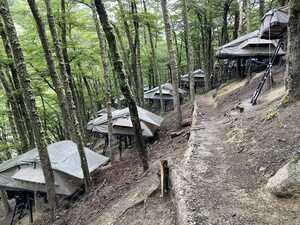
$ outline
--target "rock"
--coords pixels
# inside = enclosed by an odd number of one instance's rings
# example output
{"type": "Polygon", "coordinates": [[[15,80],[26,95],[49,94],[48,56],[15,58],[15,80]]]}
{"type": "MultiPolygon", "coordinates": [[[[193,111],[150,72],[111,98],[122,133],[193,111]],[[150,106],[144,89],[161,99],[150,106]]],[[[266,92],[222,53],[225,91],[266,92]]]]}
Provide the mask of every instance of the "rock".
{"type": "Polygon", "coordinates": [[[279,197],[283,197],[300,196],[300,157],[298,157],[298,158],[291,161],[284,166],[280,169],[277,172],[274,176],[270,178],[266,186],[266,189],[273,194],[279,197]]]}

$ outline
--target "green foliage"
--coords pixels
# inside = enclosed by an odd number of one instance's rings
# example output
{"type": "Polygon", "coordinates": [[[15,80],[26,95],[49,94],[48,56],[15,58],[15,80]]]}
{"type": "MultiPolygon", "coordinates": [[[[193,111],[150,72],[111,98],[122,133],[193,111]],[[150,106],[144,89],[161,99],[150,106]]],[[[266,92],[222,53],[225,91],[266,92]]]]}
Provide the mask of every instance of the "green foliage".
{"type": "MultiPolygon", "coordinates": [[[[102,67],[100,59],[99,46],[91,10],[87,5],[91,2],[87,0],[78,1],[74,0],[66,0],[67,45],[71,67],[75,82],[82,93],[86,114],[90,115],[92,111],[92,106],[89,100],[88,92],[82,80],[83,76],[87,79],[92,91],[92,97],[99,107],[104,105],[104,87],[102,67]]],[[[25,53],[25,57],[38,107],[43,124],[46,129],[49,141],[53,141],[59,138],[56,131],[60,118],[56,95],[49,85],[51,81],[33,18],[25,0],[11,0],[10,4],[15,24],[17,28],[22,47],[25,53]]],[[[213,52],[218,48],[221,39],[224,4],[226,0],[189,0],[189,18],[196,68],[205,68],[205,59],[207,55],[207,49],[202,49],[206,37],[202,37],[207,27],[212,28],[212,39],[213,52]]],[[[152,75],[151,53],[146,25],[149,24],[153,33],[157,53],[159,70],[162,77],[162,82],[169,81],[167,49],[164,34],[164,29],[159,0],[152,1],[146,0],[148,13],[145,12],[141,1],[137,1],[140,27],[141,55],[142,72],[145,84],[149,84],[148,77],[152,75]]],[[[172,27],[174,31],[179,70],[182,74],[187,70],[183,29],[182,9],[181,0],[169,1],[169,8],[171,15],[172,27]]],[[[120,30],[126,50],[129,51],[128,44],[119,10],[115,1],[104,1],[111,20],[120,30]]],[[[250,26],[251,30],[257,29],[260,23],[258,1],[251,1],[250,8],[250,26]]],[[[239,7],[237,1],[233,0],[230,6],[228,17],[228,27],[229,39],[233,40],[234,24],[234,16],[239,7]]],[[[6,98],[0,88],[0,116],[1,124],[7,128],[9,127],[6,105],[6,98]]],[[[53,10],[56,18],[58,30],[60,34],[61,23],[60,0],[53,0],[53,10]]],[[[133,33],[132,16],[129,1],[125,0],[124,5],[126,19],[130,25],[130,29],[133,33]]],[[[47,25],[46,11],[43,0],[36,0],[44,22],[47,25]]],[[[0,48],[0,66],[6,66],[9,62],[5,56],[4,48],[1,41],[0,48]]],[[[113,85],[113,97],[117,99],[119,91],[115,84],[112,71],[110,71],[110,78],[113,85]]],[[[271,0],[266,0],[266,11],[278,5],[277,1],[271,0]]],[[[12,144],[0,143],[0,151],[6,151],[12,144]]],[[[48,37],[51,41],[48,27],[46,26],[48,37]]],[[[51,43],[52,52],[54,53],[53,43],[51,43]]]]}

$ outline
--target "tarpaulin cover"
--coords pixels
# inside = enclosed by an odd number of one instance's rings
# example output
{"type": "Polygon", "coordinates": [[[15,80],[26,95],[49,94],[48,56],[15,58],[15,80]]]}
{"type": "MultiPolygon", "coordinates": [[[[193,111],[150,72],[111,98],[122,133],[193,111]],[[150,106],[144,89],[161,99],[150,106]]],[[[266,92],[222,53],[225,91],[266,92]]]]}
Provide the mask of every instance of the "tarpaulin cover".
{"type": "Polygon", "coordinates": [[[263,16],[262,21],[260,29],[260,37],[266,39],[278,39],[282,38],[287,31],[288,22],[289,20],[288,11],[288,7],[284,7],[277,9],[273,9],[266,13],[264,17],[263,16]]]}

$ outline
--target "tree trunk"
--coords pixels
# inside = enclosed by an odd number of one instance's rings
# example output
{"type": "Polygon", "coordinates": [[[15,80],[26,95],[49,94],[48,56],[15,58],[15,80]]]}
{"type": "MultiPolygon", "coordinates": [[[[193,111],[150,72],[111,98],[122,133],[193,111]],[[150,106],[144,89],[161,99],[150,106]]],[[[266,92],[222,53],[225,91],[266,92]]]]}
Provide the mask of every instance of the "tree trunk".
{"type": "Polygon", "coordinates": [[[45,30],[45,26],[42,20],[37,7],[35,0],[27,0],[36,23],[36,25],[41,43],[43,48],[45,58],[51,79],[55,89],[55,91],[57,95],[61,113],[62,115],[65,138],[70,140],[72,131],[72,130],[69,129],[72,128],[71,124],[68,107],[67,106],[66,97],[59,77],[56,71],[55,64],[53,60],[52,53],[50,49],[49,44],[48,38],[45,30]]]}
{"type": "Polygon", "coordinates": [[[0,3],[0,13],[3,19],[7,33],[12,49],[17,72],[18,73],[20,82],[30,114],[32,125],[34,131],[35,139],[41,162],[41,165],[45,179],[46,183],[47,193],[51,210],[51,216],[54,220],[56,203],[55,200],[55,189],[54,176],[49,157],[47,149],[47,145],[43,129],[41,125],[40,119],[37,113],[35,100],[33,95],[31,86],[24,58],[23,52],[21,48],[15,27],[9,10],[7,0],[2,0],[0,3]]]}
{"type": "MultiPolygon", "coordinates": [[[[155,79],[158,83],[160,100],[160,112],[162,113],[164,110],[164,104],[162,96],[161,78],[159,71],[157,60],[156,52],[153,39],[153,36],[150,23],[148,22],[146,22],[146,25],[148,30],[150,47],[151,49],[152,61],[153,67],[153,71],[155,75],[155,79]]],[[[147,9],[145,0],[143,0],[144,9],[145,13],[147,13],[147,9]]]]}
{"type": "Polygon", "coordinates": [[[265,13],[265,0],[259,0],[259,7],[260,19],[262,19],[265,13]]]}
{"type": "Polygon", "coordinates": [[[190,99],[193,103],[194,102],[195,96],[195,86],[193,73],[194,71],[194,64],[193,51],[191,38],[190,33],[190,28],[188,18],[188,11],[187,0],[182,0],[183,8],[184,28],[185,37],[186,45],[186,50],[189,78],[189,83],[190,99]]]}
{"type": "Polygon", "coordinates": [[[28,148],[28,141],[26,135],[26,128],[23,123],[22,118],[21,118],[19,113],[18,106],[16,99],[10,86],[5,77],[5,73],[0,68],[0,80],[5,91],[9,104],[11,107],[12,113],[18,133],[17,139],[14,140],[18,143],[21,142],[21,146],[17,146],[18,153],[21,154],[28,148]]]}
{"type": "Polygon", "coordinates": [[[240,36],[246,32],[248,30],[249,24],[248,25],[249,19],[248,17],[249,13],[248,0],[240,0],[239,3],[239,16],[240,14],[239,23],[239,28],[238,32],[239,36],[240,36]]]}
{"type": "Polygon", "coordinates": [[[300,56],[300,0],[289,0],[289,14],[288,37],[288,61],[287,65],[288,85],[288,94],[291,100],[291,101],[300,100],[300,66],[299,62],[300,56]]]}
{"type": "Polygon", "coordinates": [[[221,46],[225,44],[229,41],[228,30],[228,15],[230,7],[229,1],[227,0],[225,0],[223,8],[223,23],[222,27],[221,42],[221,46]]]}
{"type": "Polygon", "coordinates": [[[84,150],[84,143],[77,114],[71,89],[69,85],[68,73],[67,72],[62,51],[58,37],[56,28],[55,21],[52,11],[51,4],[52,6],[51,0],[44,0],[45,2],[47,13],[48,22],[52,39],[55,47],[56,56],[59,63],[60,72],[64,83],[65,93],[66,93],[67,105],[68,106],[73,128],[74,134],[72,135],[74,140],[77,144],[81,162],[81,166],[83,174],[85,186],[85,192],[89,192],[91,184],[91,180],[88,167],[86,156],[84,150]]]}
{"type": "Polygon", "coordinates": [[[8,215],[10,213],[11,209],[10,205],[9,204],[7,195],[6,191],[0,191],[0,196],[2,200],[2,204],[6,215],[8,215]]]}
{"type": "Polygon", "coordinates": [[[171,26],[168,11],[167,4],[167,0],[161,0],[161,5],[162,9],[165,28],[165,31],[167,43],[169,57],[169,61],[174,91],[174,109],[176,113],[176,123],[177,129],[181,128],[182,119],[182,115],[180,103],[180,98],[178,88],[178,81],[177,68],[176,55],[173,44],[171,26]]]}
{"type": "Polygon", "coordinates": [[[131,59],[131,70],[132,74],[129,76],[132,76],[132,84],[131,84],[134,92],[134,96],[137,102],[139,100],[139,96],[138,87],[139,83],[138,82],[138,68],[136,56],[136,46],[134,42],[133,38],[130,31],[130,27],[126,19],[125,12],[123,6],[123,4],[121,0],[117,0],[121,16],[122,20],[123,20],[124,28],[128,41],[128,43],[131,54],[130,53],[131,59]]]}
{"type": "Polygon", "coordinates": [[[126,50],[125,47],[123,40],[118,27],[116,25],[112,24],[113,27],[116,34],[117,38],[118,39],[121,50],[123,57],[124,65],[127,76],[128,82],[129,80],[129,84],[131,87],[133,82],[131,77],[130,75],[131,73],[131,68],[128,60],[129,54],[126,50]]]}
{"type": "Polygon", "coordinates": [[[102,0],[95,0],[95,3],[98,14],[99,17],[108,42],[113,62],[114,68],[118,76],[121,90],[127,102],[129,108],[131,120],[133,126],[136,144],[137,149],[143,166],[144,171],[148,170],[149,167],[148,162],[148,158],[143,138],[142,133],[137,107],[128,84],[126,78],[123,68],[123,64],[120,58],[117,47],[116,42],[115,36],[109,23],[106,11],[104,6],[102,0]]]}
{"type": "Polygon", "coordinates": [[[112,145],[113,133],[112,111],[111,106],[112,105],[111,100],[111,86],[109,78],[109,70],[108,57],[107,50],[105,42],[104,35],[102,34],[102,30],[99,18],[94,4],[94,0],[92,0],[91,4],[92,6],[93,18],[95,23],[96,29],[97,34],[99,42],[99,47],[101,59],[103,70],[103,74],[105,85],[106,104],[108,123],[108,143],[107,148],[110,155],[110,158],[113,159],[112,145]]]}
{"type": "Polygon", "coordinates": [[[135,34],[134,39],[134,44],[135,50],[134,48],[135,53],[137,69],[137,80],[138,84],[136,88],[137,88],[138,94],[138,101],[139,105],[143,106],[144,100],[144,92],[143,79],[141,67],[140,48],[141,44],[140,43],[140,36],[139,32],[140,28],[139,23],[139,19],[136,2],[135,0],[131,0],[132,14],[133,18],[134,30],[135,34]]]}
{"type": "MultiPolygon", "coordinates": [[[[66,21],[66,17],[65,0],[61,0],[61,38],[62,48],[62,52],[64,59],[66,69],[68,76],[69,85],[72,92],[73,100],[76,107],[77,108],[79,108],[79,102],[78,97],[76,94],[75,87],[75,83],[72,72],[70,64],[69,56],[67,46],[68,46],[67,37],[66,21]]],[[[79,113],[77,110],[77,114],[79,118],[79,113]]]]}
{"type": "Polygon", "coordinates": [[[239,27],[240,21],[239,23],[240,19],[240,13],[238,9],[234,11],[234,24],[233,35],[233,39],[237,39],[239,35],[239,27]]]}
{"type": "Polygon", "coordinates": [[[24,150],[23,148],[22,151],[26,152],[29,148],[33,148],[35,145],[33,130],[31,126],[31,123],[28,110],[25,105],[24,97],[21,90],[20,86],[20,82],[17,73],[16,66],[13,59],[12,50],[5,31],[4,26],[1,20],[0,18],[0,34],[2,39],[5,52],[9,61],[10,61],[9,66],[13,80],[13,84],[16,98],[19,106],[19,113],[23,120],[24,126],[26,129],[21,132],[27,137],[28,141],[28,145],[24,146],[24,150]]]}

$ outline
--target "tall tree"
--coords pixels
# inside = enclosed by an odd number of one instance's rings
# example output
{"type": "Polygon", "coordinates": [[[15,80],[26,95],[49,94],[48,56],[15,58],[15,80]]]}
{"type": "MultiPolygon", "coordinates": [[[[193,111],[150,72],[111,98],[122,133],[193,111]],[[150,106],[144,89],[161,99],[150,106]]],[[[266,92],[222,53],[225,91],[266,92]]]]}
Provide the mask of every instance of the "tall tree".
{"type": "Polygon", "coordinates": [[[174,109],[176,113],[176,125],[177,129],[181,129],[182,119],[182,114],[181,110],[180,101],[179,91],[177,66],[175,48],[174,50],[173,42],[171,25],[167,6],[167,0],[161,0],[161,6],[163,15],[165,30],[166,39],[167,43],[169,57],[169,61],[170,69],[172,80],[174,91],[174,109]]]}
{"type": "Polygon", "coordinates": [[[26,135],[26,128],[23,123],[22,119],[19,113],[17,101],[12,89],[9,83],[6,78],[5,73],[0,68],[0,80],[4,89],[10,106],[14,120],[15,126],[16,126],[17,134],[15,138],[17,145],[19,145],[19,140],[21,145],[20,146],[16,146],[19,154],[23,153],[26,149],[28,146],[28,141],[26,135]]]}
{"type": "Polygon", "coordinates": [[[94,21],[95,21],[96,30],[99,42],[99,47],[102,64],[103,70],[103,75],[105,84],[106,104],[108,123],[108,149],[110,156],[111,160],[113,157],[112,147],[113,131],[112,113],[111,100],[111,86],[109,76],[109,72],[108,55],[104,36],[102,32],[102,30],[99,18],[97,14],[96,8],[94,2],[94,0],[91,0],[91,4],[93,16],[94,21]]]}
{"type": "Polygon", "coordinates": [[[300,56],[300,1],[296,0],[290,0],[289,3],[289,14],[288,37],[288,54],[289,52],[288,59],[287,67],[288,83],[288,94],[290,98],[292,101],[300,99],[300,66],[299,62],[300,56]]]}
{"type": "Polygon", "coordinates": [[[121,0],[117,0],[121,17],[121,18],[123,22],[124,28],[128,42],[129,47],[130,51],[131,65],[131,70],[132,74],[130,76],[132,88],[133,88],[134,96],[137,102],[139,101],[139,84],[138,69],[137,50],[136,52],[137,47],[136,43],[137,44],[132,36],[130,29],[130,26],[126,17],[126,14],[124,8],[123,3],[121,0]]]}
{"type": "Polygon", "coordinates": [[[184,27],[185,38],[186,48],[187,62],[189,77],[189,84],[190,98],[192,102],[194,101],[195,97],[195,90],[194,77],[193,75],[194,67],[193,48],[190,33],[190,28],[188,18],[188,9],[187,0],[182,0],[183,8],[184,27]]]}
{"type": "Polygon", "coordinates": [[[225,0],[223,6],[223,21],[222,28],[221,39],[221,43],[219,44],[223,45],[225,44],[229,41],[228,28],[228,14],[230,9],[230,5],[231,1],[229,0],[225,0]]]}
{"type": "Polygon", "coordinates": [[[60,108],[63,120],[63,126],[65,137],[66,139],[70,139],[71,137],[72,130],[70,130],[71,126],[69,111],[67,105],[65,93],[61,83],[61,81],[56,71],[55,64],[53,60],[52,54],[51,50],[49,46],[49,43],[44,24],[39,13],[35,0],[27,0],[31,10],[33,16],[35,20],[38,33],[43,48],[44,54],[44,55],[53,85],[54,85],[55,91],[57,95],[60,108]]]}
{"type": "Polygon", "coordinates": [[[7,0],[0,0],[0,13],[2,18],[4,22],[5,28],[7,32],[8,38],[12,48],[13,56],[15,63],[21,86],[24,93],[25,98],[27,106],[29,110],[31,120],[34,131],[35,138],[36,144],[41,162],[42,169],[45,179],[47,192],[49,203],[51,210],[51,216],[54,220],[56,202],[55,199],[55,187],[54,176],[49,157],[47,149],[47,145],[43,128],[41,124],[40,118],[37,112],[36,106],[35,99],[33,95],[31,86],[24,58],[23,51],[21,47],[14,23],[10,13],[8,4],[7,0]]]}
{"type": "Polygon", "coordinates": [[[66,95],[67,103],[72,123],[72,130],[74,131],[73,135],[73,139],[77,144],[81,162],[81,166],[83,174],[85,186],[85,192],[89,192],[91,184],[91,178],[89,172],[87,161],[84,149],[84,143],[82,135],[78,118],[76,112],[76,108],[74,102],[74,100],[71,89],[69,85],[68,73],[67,72],[61,47],[61,43],[58,37],[56,28],[55,19],[53,15],[52,8],[52,4],[51,0],[44,0],[46,6],[48,22],[52,39],[54,44],[57,59],[59,63],[59,67],[61,75],[64,85],[66,95]]]}
{"type": "MultiPolygon", "coordinates": [[[[150,23],[147,20],[146,24],[148,32],[149,37],[149,41],[150,45],[152,59],[153,71],[155,75],[155,79],[158,83],[160,100],[160,108],[161,114],[164,110],[164,106],[162,94],[161,79],[161,77],[159,71],[158,65],[156,52],[153,37],[153,35],[150,23]]],[[[147,6],[145,0],[143,0],[144,12],[147,13],[147,6]]]]}
{"type": "Polygon", "coordinates": [[[133,52],[134,50],[135,61],[137,68],[137,78],[138,85],[136,85],[136,86],[138,93],[138,102],[142,107],[144,100],[144,92],[143,79],[141,67],[141,51],[140,32],[139,16],[138,14],[136,1],[135,0],[131,0],[131,11],[133,19],[134,31],[134,47],[133,52]]]}
{"type": "Polygon", "coordinates": [[[27,144],[22,146],[22,151],[25,151],[29,149],[29,148],[33,148],[35,145],[33,130],[31,126],[28,110],[25,105],[24,97],[21,90],[20,83],[17,73],[16,66],[14,62],[13,57],[12,50],[9,42],[7,36],[2,20],[0,18],[0,33],[2,40],[4,48],[9,64],[10,71],[12,78],[12,88],[15,93],[15,95],[17,102],[19,106],[19,113],[23,121],[21,121],[26,129],[22,131],[22,135],[27,137],[26,138],[28,139],[27,144]]]}
{"type": "Polygon", "coordinates": [[[109,22],[105,7],[102,0],[95,0],[96,8],[104,31],[106,36],[110,51],[113,62],[114,69],[118,76],[121,90],[126,100],[127,104],[129,108],[131,121],[133,125],[134,133],[136,144],[137,149],[143,166],[145,172],[149,167],[148,162],[148,158],[144,142],[142,135],[142,132],[136,104],[126,78],[123,67],[123,64],[120,58],[117,47],[116,40],[112,27],[109,22]]]}
{"type": "Polygon", "coordinates": [[[249,11],[249,0],[238,0],[239,4],[239,13],[240,17],[239,20],[239,28],[238,32],[239,36],[240,36],[246,32],[249,26],[248,27],[249,17],[248,19],[249,11]]]}

